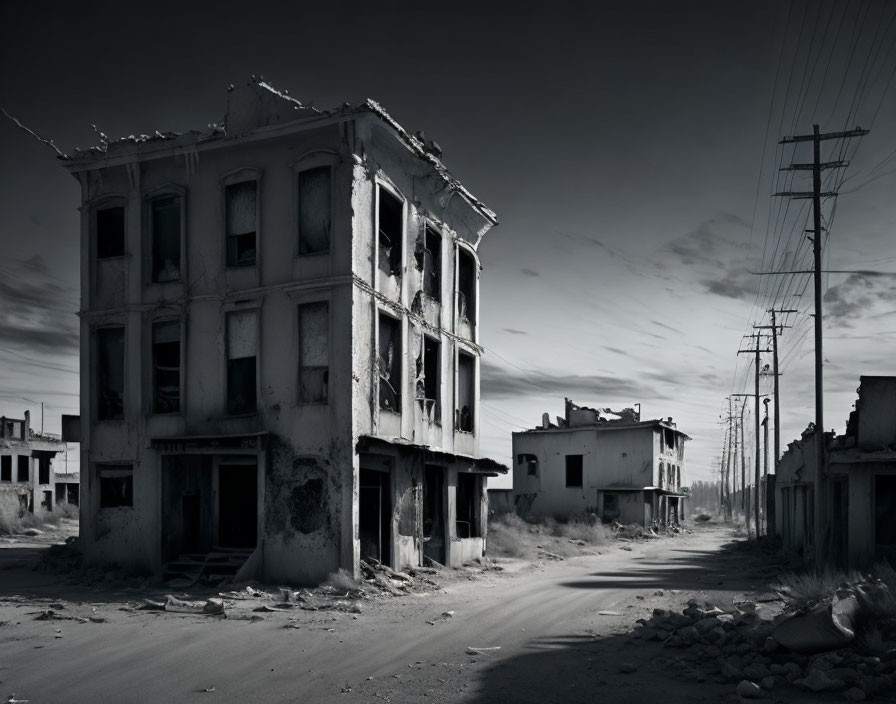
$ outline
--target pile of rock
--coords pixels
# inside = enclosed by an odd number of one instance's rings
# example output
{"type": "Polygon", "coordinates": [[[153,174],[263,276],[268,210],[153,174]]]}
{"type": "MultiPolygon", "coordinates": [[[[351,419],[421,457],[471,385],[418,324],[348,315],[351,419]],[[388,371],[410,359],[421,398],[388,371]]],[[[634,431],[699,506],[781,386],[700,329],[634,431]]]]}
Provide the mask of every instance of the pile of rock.
{"type": "Polygon", "coordinates": [[[650,619],[641,619],[632,637],[662,641],[666,647],[685,650],[681,658],[676,658],[679,672],[687,672],[698,681],[737,682],[737,694],[745,698],[761,698],[769,691],[792,685],[813,692],[840,691],[848,700],[861,701],[872,695],[893,691],[896,686],[896,648],[877,655],[862,654],[851,646],[813,656],[784,649],[773,636],[782,617],[771,618],[777,609],[764,609],[769,615],[757,613],[755,603],[738,604],[738,608],[724,609],[692,599],[681,613],[656,608],[650,619]]]}

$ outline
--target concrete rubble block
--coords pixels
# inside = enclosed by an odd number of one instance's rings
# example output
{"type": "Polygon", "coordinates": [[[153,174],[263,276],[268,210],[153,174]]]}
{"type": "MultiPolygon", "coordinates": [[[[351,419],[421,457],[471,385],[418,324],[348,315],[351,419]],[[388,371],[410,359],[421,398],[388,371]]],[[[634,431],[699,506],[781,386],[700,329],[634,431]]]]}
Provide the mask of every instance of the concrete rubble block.
{"type": "Polygon", "coordinates": [[[719,621],[715,616],[703,617],[692,625],[701,633],[705,633],[719,626],[719,621]]]}
{"type": "Polygon", "coordinates": [[[758,699],[763,697],[763,693],[758,685],[748,680],[741,680],[737,686],[736,693],[741,697],[745,699],[758,699]]]}
{"type": "Polygon", "coordinates": [[[767,691],[771,691],[774,687],[776,683],[776,678],[772,676],[768,676],[761,679],[759,684],[762,689],[767,691]]]}
{"type": "Polygon", "coordinates": [[[826,672],[827,676],[832,679],[839,679],[851,685],[859,683],[860,677],[858,671],[852,668],[844,667],[831,668],[826,672]]]}
{"type": "Polygon", "coordinates": [[[866,693],[861,689],[857,687],[853,687],[844,691],[843,695],[847,700],[856,702],[860,701],[864,701],[867,697],[866,693]]]}
{"type": "Polygon", "coordinates": [[[743,668],[743,673],[746,678],[754,681],[758,681],[763,679],[771,674],[768,668],[761,664],[757,663],[753,663],[743,668]]]}
{"type": "Polygon", "coordinates": [[[771,636],[781,645],[791,650],[803,653],[822,652],[840,649],[851,643],[855,637],[852,621],[859,604],[854,596],[843,600],[837,599],[832,603],[820,604],[805,613],[795,615],[780,622],[771,636]]]}
{"type": "Polygon", "coordinates": [[[743,679],[744,676],[742,671],[724,659],[720,659],[719,663],[722,676],[729,680],[738,680],[743,679]]]}
{"type": "Polygon", "coordinates": [[[684,641],[688,643],[693,643],[699,639],[700,634],[694,626],[686,626],[678,629],[677,635],[684,641]]]}
{"type": "Polygon", "coordinates": [[[794,684],[815,692],[830,691],[834,691],[845,688],[846,684],[843,680],[839,680],[831,679],[827,674],[820,670],[816,669],[812,669],[804,678],[795,680],[794,684]]]}

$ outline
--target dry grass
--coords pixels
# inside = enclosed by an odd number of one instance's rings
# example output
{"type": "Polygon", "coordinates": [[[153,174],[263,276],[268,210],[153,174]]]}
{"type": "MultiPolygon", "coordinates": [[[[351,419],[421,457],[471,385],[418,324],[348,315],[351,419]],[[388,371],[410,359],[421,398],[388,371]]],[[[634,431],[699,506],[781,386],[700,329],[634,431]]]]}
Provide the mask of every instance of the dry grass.
{"type": "Polygon", "coordinates": [[[560,519],[547,516],[531,517],[524,519],[515,514],[504,514],[489,521],[487,551],[490,556],[523,557],[534,556],[539,548],[563,556],[568,556],[576,553],[578,549],[570,545],[570,541],[579,541],[591,545],[603,545],[611,539],[611,535],[595,515],[584,513],[560,519]]]}
{"type": "Polygon", "coordinates": [[[853,571],[849,573],[829,568],[820,571],[808,571],[800,574],[794,573],[783,574],[780,580],[782,590],[788,594],[794,605],[801,606],[816,603],[831,598],[839,588],[861,581],[861,575],[853,571]]]}
{"type": "Polygon", "coordinates": [[[359,589],[359,582],[353,579],[351,575],[347,573],[344,569],[340,568],[338,570],[330,574],[325,581],[324,585],[329,586],[340,592],[347,591],[355,591],[359,589]]]}
{"type": "Polygon", "coordinates": [[[488,554],[494,556],[521,557],[527,553],[525,536],[529,533],[529,524],[515,514],[507,513],[490,520],[488,525],[487,546],[488,554]]]}

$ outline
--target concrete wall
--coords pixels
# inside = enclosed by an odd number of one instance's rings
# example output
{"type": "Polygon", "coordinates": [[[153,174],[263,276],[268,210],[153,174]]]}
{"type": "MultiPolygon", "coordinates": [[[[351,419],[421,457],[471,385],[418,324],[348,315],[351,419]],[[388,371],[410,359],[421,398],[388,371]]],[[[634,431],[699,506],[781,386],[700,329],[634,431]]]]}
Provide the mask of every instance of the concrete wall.
{"type": "Polygon", "coordinates": [[[858,419],[857,443],[859,448],[865,450],[881,449],[896,444],[896,418],[894,412],[896,405],[896,377],[880,377],[862,376],[859,391],[859,398],[856,404],[858,419]]]}

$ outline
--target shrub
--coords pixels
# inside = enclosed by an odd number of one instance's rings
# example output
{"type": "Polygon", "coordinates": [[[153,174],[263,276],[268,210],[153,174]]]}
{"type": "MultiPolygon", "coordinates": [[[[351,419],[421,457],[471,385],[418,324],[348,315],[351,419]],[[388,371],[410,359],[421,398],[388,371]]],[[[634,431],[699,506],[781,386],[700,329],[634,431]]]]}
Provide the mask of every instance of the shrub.
{"type": "Polygon", "coordinates": [[[829,568],[819,571],[808,571],[800,574],[790,573],[782,575],[780,581],[784,591],[788,593],[795,605],[800,606],[818,602],[832,597],[837,590],[845,583],[856,582],[862,578],[855,572],[847,573],[829,568]]]}
{"type": "Polygon", "coordinates": [[[346,572],[343,568],[339,568],[338,570],[330,574],[325,581],[324,584],[333,588],[339,591],[355,591],[359,589],[359,585],[357,581],[353,579],[351,575],[346,572]]]}
{"type": "Polygon", "coordinates": [[[521,557],[525,553],[523,536],[529,532],[529,525],[515,514],[505,514],[489,522],[486,546],[488,555],[499,555],[511,557],[521,557]]]}

